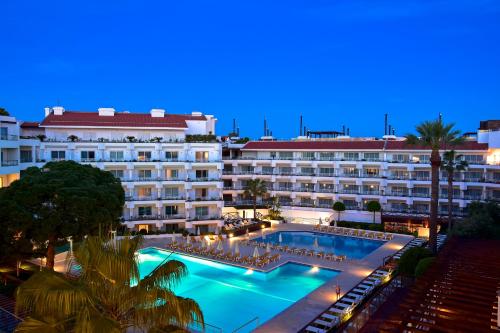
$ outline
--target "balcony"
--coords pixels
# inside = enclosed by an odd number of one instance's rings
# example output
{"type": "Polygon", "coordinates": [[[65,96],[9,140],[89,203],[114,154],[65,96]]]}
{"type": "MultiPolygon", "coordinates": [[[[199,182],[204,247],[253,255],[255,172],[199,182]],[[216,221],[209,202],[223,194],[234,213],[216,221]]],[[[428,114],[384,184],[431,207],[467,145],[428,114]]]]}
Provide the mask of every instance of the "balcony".
{"type": "Polygon", "coordinates": [[[1,136],[0,134],[0,140],[5,141],[15,141],[19,140],[19,136],[15,135],[6,134],[2,134],[1,136]]]}
{"type": "Polygon", "coordinates": [[[335,173],[321,173],[321,172],[317,175],[320,177],[335,177],[335,173]]]}
{"type": "Polygon", "coordinates": [[[208,197],[201,197],[189,198],[185,201],[194,202],[211,201],[220,201],[224,200],[220,197],[214,196],[210,197],[206,196],[208,197]]]}
{"type": "Polygon", "coordinates": [[[142,215],[132,216],[124,218],[124,221],[136,221],[153,220],[151,221],[158,220],[168,220],[185,219],[185,215],[179,214],[175,214],[173,215],[142,215]]]}
{"type": "Polygon", "coordinates": [[[188,178],[187,181],[190,182],[214,182],[221,181],[220,178],[206,177],[197,177],[193,178],[188,178]]]}
{"type": "Polygon", "coordinates": [[[386,194],[388,196],[394,196],[405,197],[409,196],[409,192],[407,191],[387,191],[386,194]]]}
{"type": "Polygon", "coordinates": [[[217,215],[196,215],[196,216],[189,218],[186,219],[186,221],[198,221],[215,220],[220,220],[222,219],[221,216],[217,215]]]}
{"type": "Polygon", "coordinates": [[[333,187],[329,188],[319,188],[317,191],[317,192],[322,193],[333,193],[335,192],[335,188],[333,187]]]}
{"type": "Polygon", "coordinates": [[[7,167],[12,166],[16,166],[20,163],[19,162],[18,160],[4,160],[2,161],[1,162],[1,166],[7,167]]]}
{"type": "Polygon", "coordinates": [[[465,194],[463,198],[466,200],[478,201],[482,200],[482,195],[480,194],[465,194]]]}

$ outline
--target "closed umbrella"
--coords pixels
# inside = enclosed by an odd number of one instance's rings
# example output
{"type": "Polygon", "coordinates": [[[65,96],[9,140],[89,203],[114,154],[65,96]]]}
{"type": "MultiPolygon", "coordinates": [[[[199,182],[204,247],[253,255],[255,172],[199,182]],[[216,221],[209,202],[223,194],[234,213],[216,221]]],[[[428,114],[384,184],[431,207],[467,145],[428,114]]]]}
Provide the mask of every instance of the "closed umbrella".
{"type": "Polygon", "coordinates": [[[186,241],[186,244],[191,244],[191,238],[188,234],[186,241]]]}
{"type": "Polygon", "coordinates": [[[319,224],[322,225],[322,220],[320,216],[319,220],[319,224]]]}
{"type": "Polygon", "coordinates": [[[255,258],[258,258],[260,255],[257,247],[256,246],[253,253],[253,257],[255,258]]]}
{"type": "Polygon", "coordinates": [[[334,227],[337,228],[337,220],[334,220],[334,227]]]}
{"type": "Polygon", "coordinates": [[[250,236],[249,231],[249,229],[246,229],[246,234],[248,238],[250,236]]]}
{"type": "Polygon", "coordinates": [[[196,227],[196,235],[200,235],[199,227],[196,227]]]}
{"type": "Polygon", "coordinates": [[[219,251],[223,250],[223,246],[221,241],[219,241],[217,246],[217,250],[219,251]]]}
{"type": "Polygon", "coordinates": [[[237,256],[239,256],[240,255],[239,242],[235,242],[234,250],[234,254],[237,256]]]}
{"type": "Polygon", "coordinates": [[[206,248],[206,246],[205,239],[202,239],[201,244],[201,248],[206,248]]]}
{"type": "Polygon", "coordinates": [[[315,249],[318,249],[319,245],[318,243],[318,239],[316,238],[315,237],[313,245],[315,249]]]}
{"type": "Polygon", "coordinates": [[[283,242],[282,241],[282,236],[280,232],[278,238],[279,243],[283,242]]]}
{"type": "Polygon", "coordinates": [[[266,253],[270,253],[271,251],[270,243],[267,243],[266,248],[266,253]]]}
{"type": "Polygon", "coordinates": [[[262,228],[262,239],[265,240],[266,238],[266,236],[264,231],[262,228]]]}

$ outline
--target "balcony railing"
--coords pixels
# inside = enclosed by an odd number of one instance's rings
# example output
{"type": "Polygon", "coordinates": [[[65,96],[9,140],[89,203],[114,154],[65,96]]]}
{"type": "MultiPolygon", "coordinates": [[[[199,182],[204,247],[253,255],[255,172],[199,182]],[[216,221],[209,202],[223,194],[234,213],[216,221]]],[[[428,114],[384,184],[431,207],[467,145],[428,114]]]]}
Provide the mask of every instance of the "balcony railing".
{"type": "Polygon", "coordinates": [[[4,167],[11,166],[16,166],[20,163],[19,162],[18,160],[5,160],[1,161],[1,166],[6,166],[4,167]]]}
{"type": "Polygon", "coordinates": [[[207,196],[208,197],[201,197],[189,198],[185,200],[191,202],[196,201],[220,201],[224,200],[220,197],[212,196],[211,197],[207,196]]]}
{"type": "Polygon", "coordinates": [[[0,134],[0,140],[9,141],[15,141],[19,140],[19,136],[15,135],[6,134],[2,134],[1,136],[0,134]]]}
{"type": "Polygon", "coordinates": [[[197,215],[193,217],[191,217],[186,219],[186,221],[197,221],[214,220],[221,220],[222,218],[221,216],[217,215],[197,215]]]}
{"type": "Polygon", "coordinates": [[[181,219],[185,219],[185,215],[179,214],[176,214],[172,215],[139,215],[127,217],[124,218],[124,221],[140,221],[144,220],[148,221],[153,220],[170,220],[181,219]]]}

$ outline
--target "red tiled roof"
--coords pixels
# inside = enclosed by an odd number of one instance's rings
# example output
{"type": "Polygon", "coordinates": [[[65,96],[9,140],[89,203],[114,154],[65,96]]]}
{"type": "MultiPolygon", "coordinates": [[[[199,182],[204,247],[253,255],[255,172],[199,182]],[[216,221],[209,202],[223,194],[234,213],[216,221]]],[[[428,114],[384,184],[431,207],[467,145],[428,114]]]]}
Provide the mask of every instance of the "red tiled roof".
{"type": "MultiPolygon", "coordinates": [[[[336,141],[251,141],[245,144],[245,146],[240,150],[385,150],[429,150],[429,148],[415,145],[409,145],[404,141],[366,140],[353,141],[343,140],[336,141]]],[[[457,146],[453,146],[453,149],[458,150],[488,150],[488,145],[475,142],[466,142],[457,146]]]]}
{"type": "Polygon", "coordinates": [[[149,114],[143,113],[115,113],[114,116],[101,116],[96,112],[84,112],[66,111],[61,115],[54,115],[52,113],[45,118],[40,125],[41,127],[50,126],[85,126],[108,127],[153,127],[161,128],[165,127],[174,128],[187,128],[186,120],[206,120],[205,116],[199,116],[172,114],[167,114],[163,117],[153,117],[149,114]]]}
{"type": "Polygon", "coordinates": [[[20,126],[22,128],[38,128],[40,124],[38,123],[40,122],[28,122],[27,121],[23,122],[20,126]]]}

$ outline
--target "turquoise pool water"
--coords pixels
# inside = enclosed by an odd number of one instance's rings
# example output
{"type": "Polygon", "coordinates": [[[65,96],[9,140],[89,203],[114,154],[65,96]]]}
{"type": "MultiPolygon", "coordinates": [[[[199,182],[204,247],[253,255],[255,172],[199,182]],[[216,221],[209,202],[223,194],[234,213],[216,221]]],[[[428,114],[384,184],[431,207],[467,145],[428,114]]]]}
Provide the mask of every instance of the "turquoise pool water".
{"type": "MultiPolygon", "coordinates": [[[[140,262],[139,266],[141,277],[146,276],[167,257],[183,262],[188,268],[189,274],[175,289],[176,294],[196,300],[201,307],[206,323],[222,328],[224,332],[230,332],[254,318],[259,316],[259,325],[268,320],[332,278],[339,274],[339,272],[326,269],[320,269],[298,264],[289,263],[275,269],[268,273],[257,272],[242,268],[210,261],[152,248],[144,248],[138,254],[140,262]]],[[[252,325],[247,329],[237,332],[248,332],[256,327],[252,325]]]]}
{"type": "Polygon", "coordinates": [[[385,242],[383,241],[336,235],[312,232],[292,231],[280,231],[265,236],[265,240],[262,236],[254,240],[264,242],[269,242],[279,244],[279,237],[281,234],[281,245],[285,245],[292,247],[311,249],[328,252],[332,252],[338,255],[345,255],[349,258],[360,259],[364,257],[382,245],[385,242]],[[315,239],[317,239],[318,248],[314,247],[315,239]]]}

